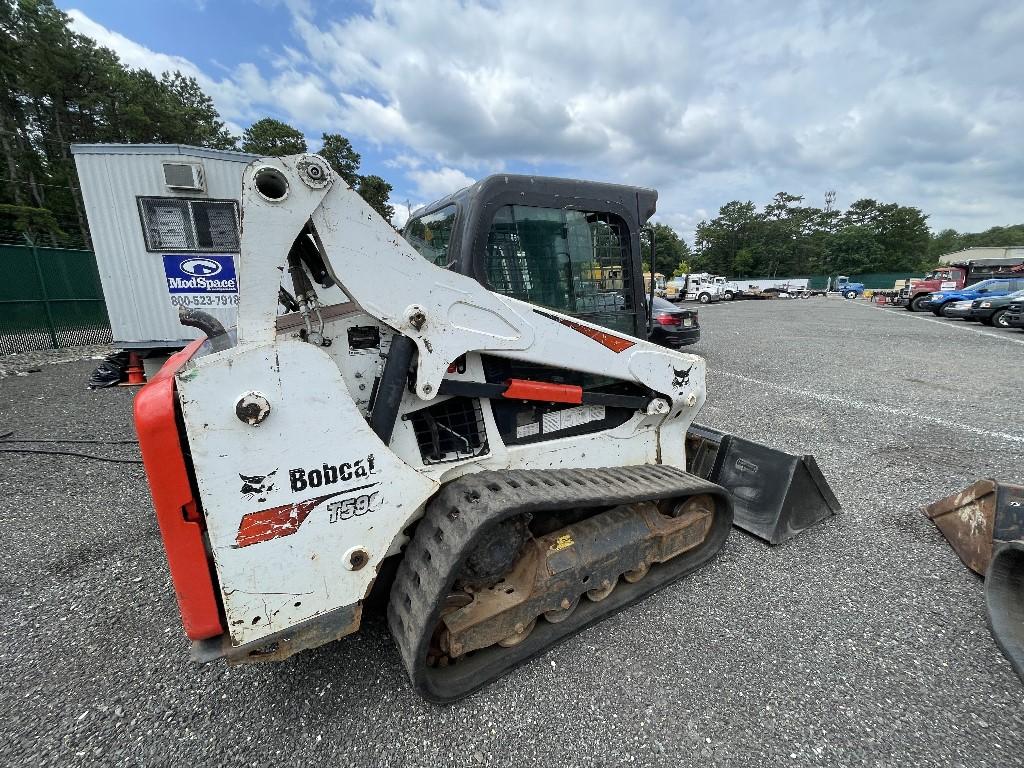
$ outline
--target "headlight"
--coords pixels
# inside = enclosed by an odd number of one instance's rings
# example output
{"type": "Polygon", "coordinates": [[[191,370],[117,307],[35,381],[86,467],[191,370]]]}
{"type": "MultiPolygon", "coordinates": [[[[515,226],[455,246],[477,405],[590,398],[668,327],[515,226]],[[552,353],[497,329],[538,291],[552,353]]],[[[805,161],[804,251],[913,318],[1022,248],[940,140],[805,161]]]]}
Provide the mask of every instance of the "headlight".
{"type": "Polygon", "coordinates": [[[980,305],[981,308],[987,308],[992,306],[990,302],[982,302],[980,305]]]}

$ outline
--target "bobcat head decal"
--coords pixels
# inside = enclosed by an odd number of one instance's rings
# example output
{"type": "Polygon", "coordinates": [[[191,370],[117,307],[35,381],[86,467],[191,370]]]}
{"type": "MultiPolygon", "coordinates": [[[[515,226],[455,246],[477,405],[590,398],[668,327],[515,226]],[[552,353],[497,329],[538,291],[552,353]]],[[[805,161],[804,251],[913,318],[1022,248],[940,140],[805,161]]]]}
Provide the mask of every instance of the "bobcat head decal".
{"type": "Polygon", "coordinates": [[[673,366],[674,377],[672,383],[673,386],[678,387],[683,387],[689,384],[689,376],[693,366],[692,363],[687,369],[683,370],[677,369],[673,366]]]}
{"type": "Polygon", "coordinates": [[[268,494],[275,488],[273,477],[278,470],[276,469],[264,475],[247,476],[239,473],[239,476],[242,481],[242,486],[240,492],[247,500],[251,500],[255,496],[259,502],[265,502],[268,494]]]}

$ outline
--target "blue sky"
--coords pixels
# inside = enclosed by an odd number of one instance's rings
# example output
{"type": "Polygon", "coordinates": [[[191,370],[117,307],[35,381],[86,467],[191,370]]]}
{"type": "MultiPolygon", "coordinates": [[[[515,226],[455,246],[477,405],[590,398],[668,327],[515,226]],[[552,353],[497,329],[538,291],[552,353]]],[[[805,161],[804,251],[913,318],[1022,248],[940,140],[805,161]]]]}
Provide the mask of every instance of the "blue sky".
{"type": "Polygon", "coordinates": [[[691,240],[695,224],[734,198],[764,204],[779,190],[806,196],[808,204],[821,205],[825,190],[836,189],[840,206],[863,196],[921,206],[934,227],[973,231],[1024,220],[1024,155],[1021,151],[1024,99],[1019,63],[1024,60],[1024,4],[1002,0],[967,3],[935,0],[923,14],[918,3],[790,2],[720,0],[558,3],[543,0],[381,0],[377,3],[303,0],[164,0],[157,2],[58,0],[78,31],[115,50],[128,65],[154,70],[179,69],[196,76],[236,133],[263,115],[280,118],[303,130],[315,150],[322,131],[345,133],[363,156],[363,171],[377,173],[393,183],[396,208],[429,202],[491,172],[519,171],[616,181],[658,188],[660,219],[691,240]]]}

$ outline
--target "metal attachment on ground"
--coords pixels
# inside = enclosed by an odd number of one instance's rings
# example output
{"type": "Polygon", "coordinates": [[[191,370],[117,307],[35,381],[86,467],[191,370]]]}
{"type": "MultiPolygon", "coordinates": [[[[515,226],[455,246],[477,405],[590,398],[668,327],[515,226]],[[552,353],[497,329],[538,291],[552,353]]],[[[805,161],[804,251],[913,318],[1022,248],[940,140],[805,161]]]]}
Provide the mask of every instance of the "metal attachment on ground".
{"type": "Polygon", "coordinates": [[[983,478],[959,492],[924,507],[922,512],[933,521],[967,567],[986,578],[985,598],[991,632],[996,642],[1018,675],[1024,680],[1024,486],[983,478]]]}
{"type": "Polygon", "coordinates": [[[270,414],[271,407],[266,395],[258,391],[250,391],[240,396],[235,403],[235,413],[239,420],[251,426],[257,426],[263,423],[270,414]]]}
{"type": "Polygon", "coordinates": [[[369,554],[365,548],[361,547],[356,547],[349,550],[344,556],[344,567],[348,570],[353,571],[357,571],[364,567],[369,562],[369,554]]]}
{"type": "Polygon", "coordinates": [[[734,525],[765,540],[774,545],[793,537],[803,530],[841,511],[841,506],[812,455],[794,455],[732,435],[695,424],[687,432],[687,463],[689,472],[722,486],[731,493],[735,511],[734,525]]]}

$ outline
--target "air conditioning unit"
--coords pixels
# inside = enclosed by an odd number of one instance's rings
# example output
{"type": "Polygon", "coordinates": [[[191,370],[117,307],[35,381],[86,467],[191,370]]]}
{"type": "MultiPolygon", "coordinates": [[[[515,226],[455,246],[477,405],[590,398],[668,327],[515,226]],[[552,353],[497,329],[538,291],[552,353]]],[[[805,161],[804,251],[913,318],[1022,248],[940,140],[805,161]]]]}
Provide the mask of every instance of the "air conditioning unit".
{"type": "Polygon", "coordinates": [[[198,163],[172,163],[166,162],[162,164],[165,183],[168,188],[175,189],[201,191],[205,190],[205,179],[202,165],[198,163]]]}

